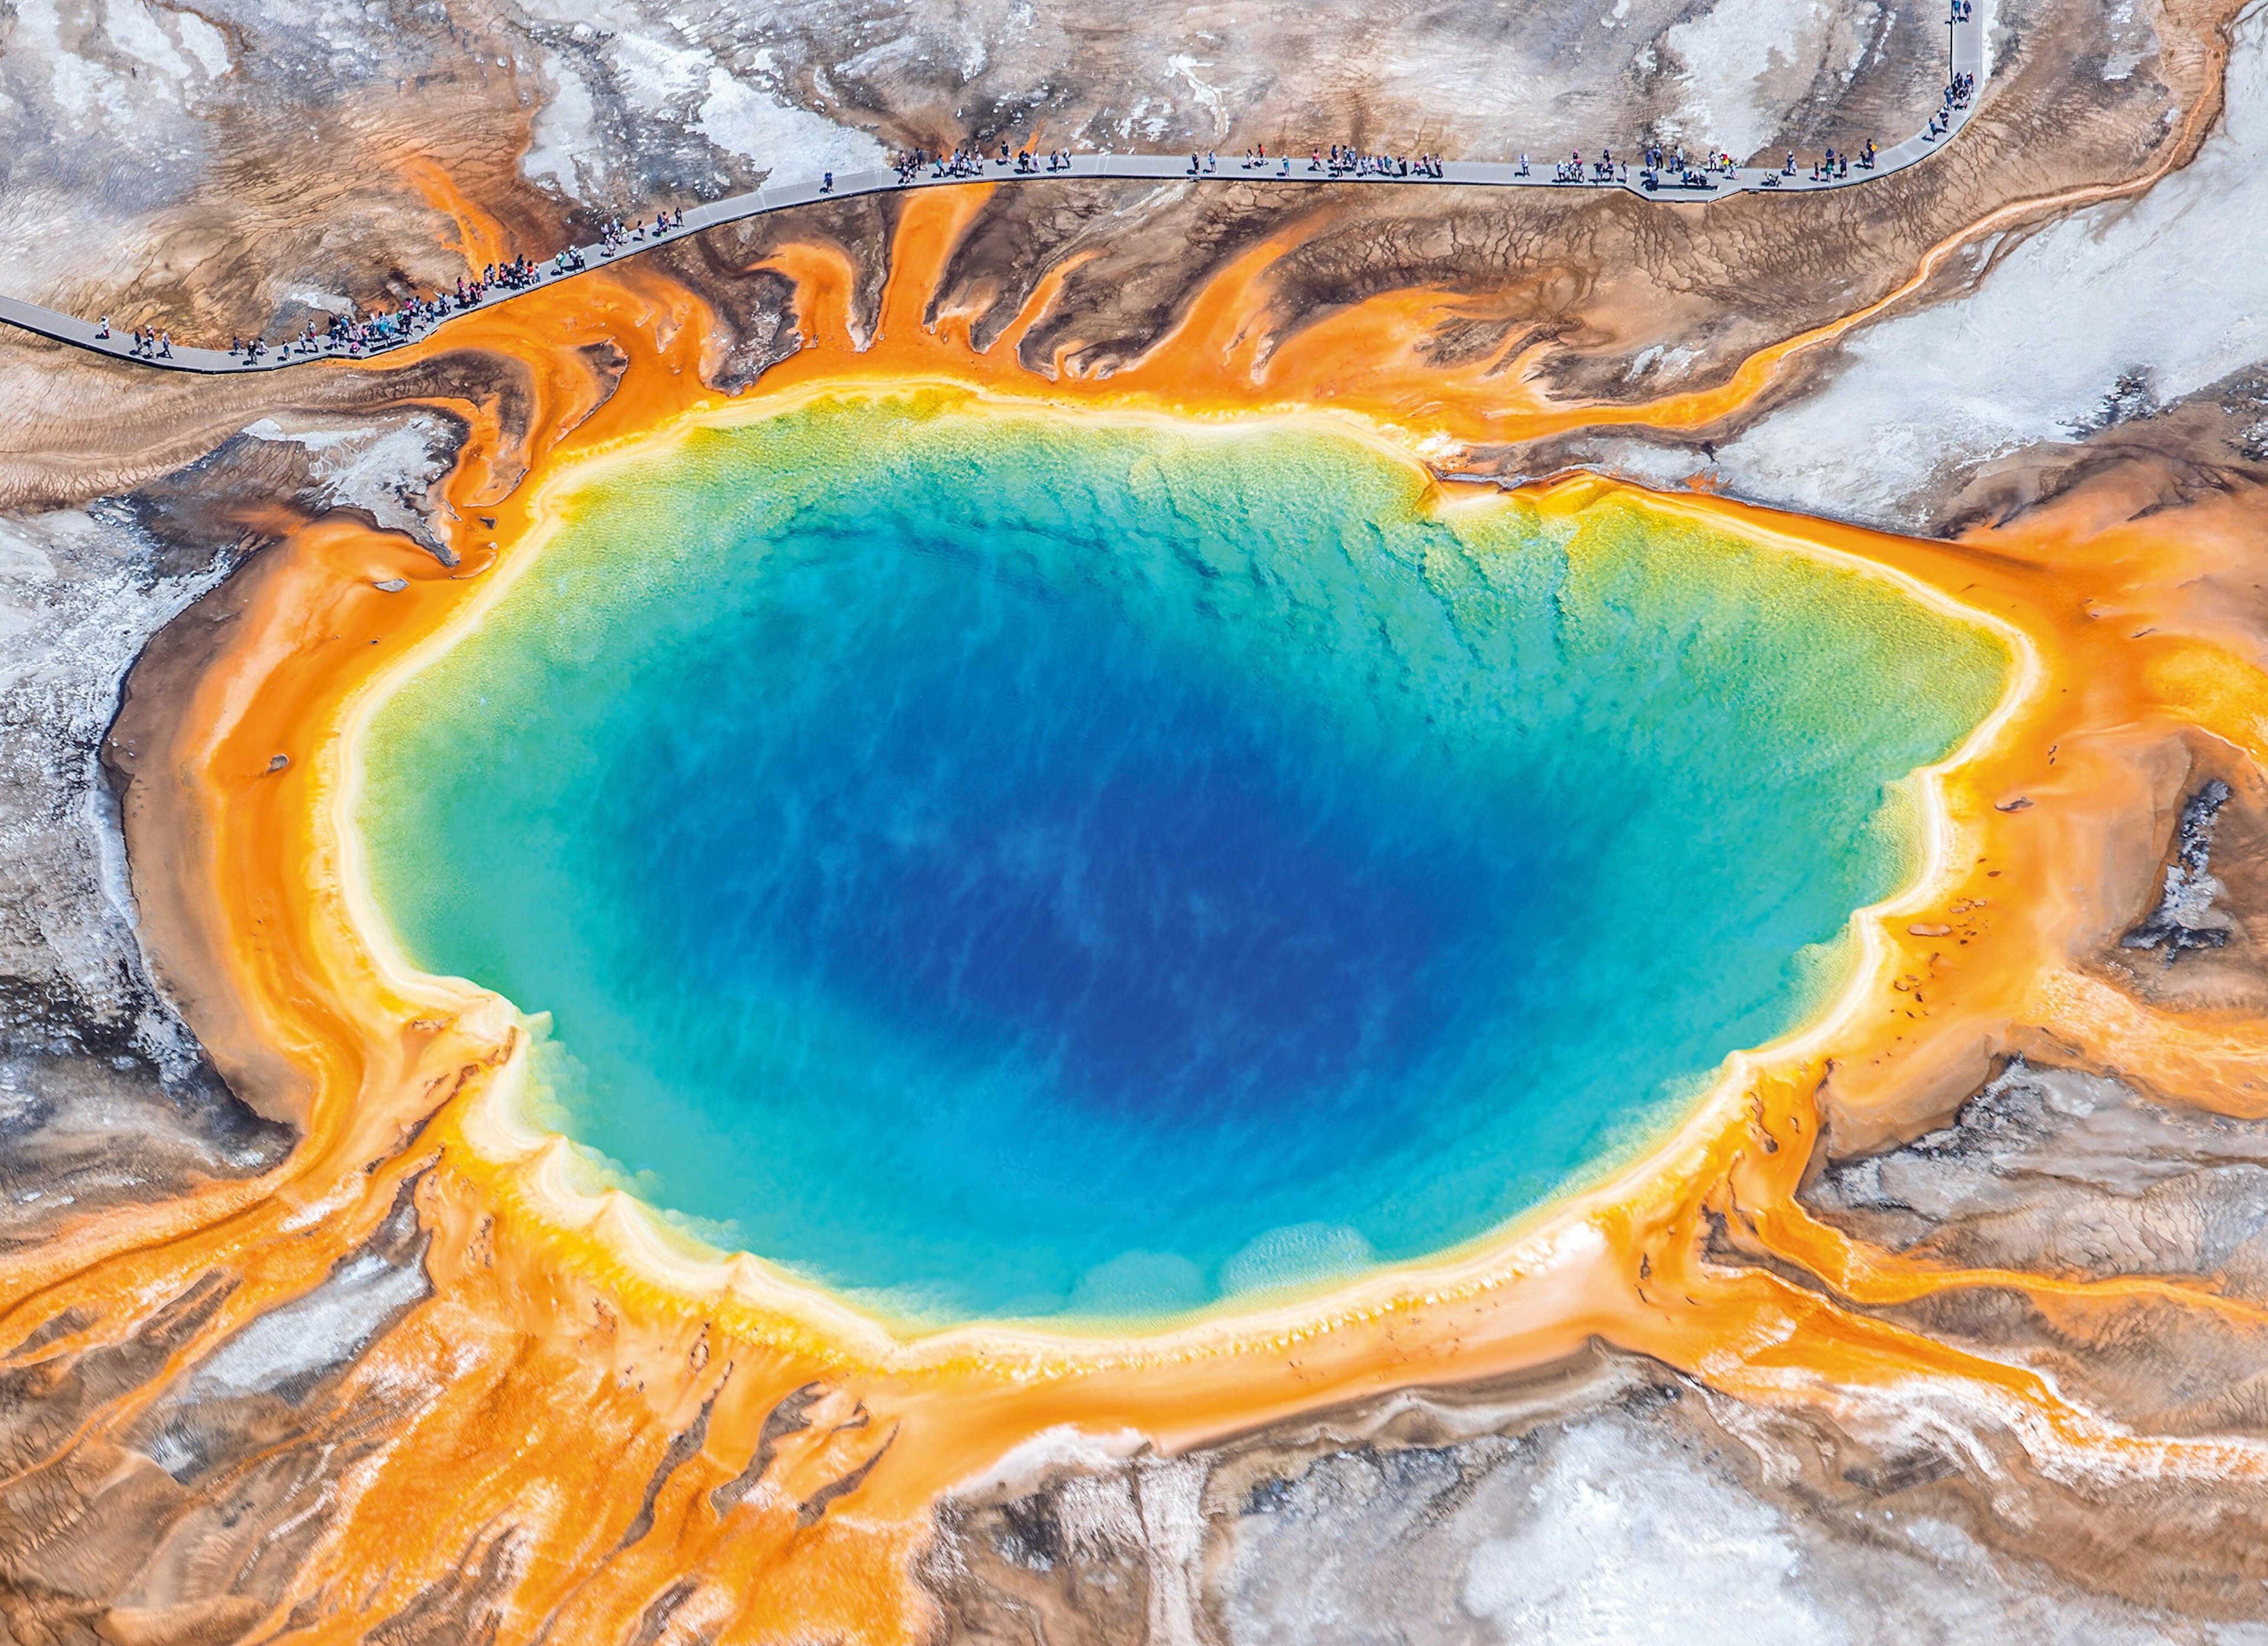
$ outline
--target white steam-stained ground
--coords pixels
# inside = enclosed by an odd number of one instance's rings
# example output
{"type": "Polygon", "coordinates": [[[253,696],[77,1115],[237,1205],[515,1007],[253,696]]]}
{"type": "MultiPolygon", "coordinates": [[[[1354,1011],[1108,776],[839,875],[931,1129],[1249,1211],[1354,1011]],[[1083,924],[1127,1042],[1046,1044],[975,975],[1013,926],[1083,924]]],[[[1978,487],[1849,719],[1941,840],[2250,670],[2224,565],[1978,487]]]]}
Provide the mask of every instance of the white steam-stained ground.
{"type": "Polygon", "coordinates": [[[718,150],[763,167],[799,176],[880,165],[885,151],[868,136],[797,105],[784,93],[784,80],[771,50],[733,40],[738,30],[720,30],[718,18],[653,17],[624,0],[575,5],[539,0],[525,8],[532,24],[565,29],[567,48],[542,52],[541,71],[548,85],[522,165],[526,176],[571,196],[607,182],[609,144],[580,56],[602,68],[631,120],[658,129],[695,131],[718,150]]]}
{"type": "Polygon", "coordinates": [[[1744,164],[1756,157],[1779,128],[1774,105],[1785,99],[1785,87],[1826,76],[1847,82],[1865,62],[1870,51],[1884,52],[1888,23],[1882,4],[1834,5],[1824,0],[1720,0],[1719,4],[1666,31],[1661,41],[1683,66],[1679,77],[1685,93],[1677,117],[1686,136],[1705,149],[1727,151],[1744,164]]]}
{"type": "Polygon", "coordinates": [[[2239,25],[2228,68],[2227,114],[2196,162],[2139,197],[2078,213],[2007,249],[1968,297],[1905,313],[1859,332],[1843,347],[1846,361],[1826,389],[1765,420],[1717,453],[1722,475],[1739,493],[1808,511],[1914,529],[1930,520],[1929,496],[1948,493],[1961,471],[2037,444],[2070,440],[2100,425],[2124,379],[2129,402],[2170,404],[2268,357],[2268,308],[2259,299],[2268,260],[2268,6],[2255,5],[2239,25]]]}
{"type": "Polygon", "coordinates": [[[1435,1450],[1343,1451],[1320,1459],[1270,1502],[1235,1521],[1227,1618],[1231,1637],[1247,1646],[1399,1646],[1502,1642],[1528,1646],[1848,1646],[1889,1642],[2082,1642],[2110,1646],[2183,1641],[2220,1646],[2268,1646],[2268,1627],[2203,1625],[2057,1591],[1987,1550],[1950,1520],[1888,1504],[1868,1512],[1864,1556],[1821,1540],[1642,1407],[1621,1407],[1517,1442],[1495,1437],[1435,1450]]]}

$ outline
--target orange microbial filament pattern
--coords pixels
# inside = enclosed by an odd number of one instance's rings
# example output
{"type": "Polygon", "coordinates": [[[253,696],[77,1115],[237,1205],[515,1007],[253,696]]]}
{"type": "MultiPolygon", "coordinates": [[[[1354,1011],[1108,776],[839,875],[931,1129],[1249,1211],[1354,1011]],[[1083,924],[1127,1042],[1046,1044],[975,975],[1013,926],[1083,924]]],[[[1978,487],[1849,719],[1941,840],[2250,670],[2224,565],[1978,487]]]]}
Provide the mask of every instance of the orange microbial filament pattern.
{"type": "MultiPolygon", "coordinates": [[[[1125,415],[1324,417],[1420,459],[1609,420],[1698,428],[1753,397],[1804,337],[1765,352],[1721,387],[1615,411],[1550,402],[1508,361],[1436,369],[1417,347],[1446,298],[1405,293],[1357,305],[1280,341],[1267,321],[1270,245],[1230,265],[1160,347],[1105,376],[1027,371],[1014,346],[1055,298],[1058,273],[983,353],[958,314],[924,320],[946,261],[983,198],[977,187],[907,200],[872,338],[850,335],[851,268],[824,246],[788,247],[767,264],[796,283],[805,348],[736,400],[703,386],[707,312],[659,270],[630,266],[463,322],[394,361],[468,348],[511,356],[532,374],[534,425],[516,441],[480,409],[449,489],[460,563],[445,568],[403,538],[335,518],[308,525],[239,579],[242,611],[129,805],[130,841],[156,947],[217,1060],[257,1101],[302,1130],[289,1162],[266,1176],[85,1223],[0,1259],[0,1343],[51,1326],[48,1355],[123,1340],[163,1304],[221,1275],[233,1287],[172,1356],[185,1369],[258,1315],[309,1290],[406,1201],[424,1230],[431,1292],[349,1374],[385,1426],[269,1627],[298,1639],[351,1641],[424,1592],[483,1567],[512,1574],[500,1639],[621,1640],[666,1590],[680,1628],[714,1639],[915,1640],[932,1622],[910,1572],[938,1495],[1067,1427],[1100,1446],[1182,1448],[1258,1422],[1406,1385],[1477,1378],[1552,1360],[1597,1335],[1754,1400],[1815,1402],[1920,1378],[2027,1418],[2043,1444],[2140,1456],[2157,1470],[2257,1471],[2260,1456],[2213,1441],[2140,1441],[2108,1430],[2029,1370],[1949,1348],[1859,1306],[1983,1284],[2069,1295],[2143,1289],[2208,1312],[2238,1306],[2176,1279],[2094,1282],[1946,1269],[1865,1247],[1804,1212],[1795,1192],[1825,1117],[1845,1147],[1906,1136],[1973,1089],[1999,1054],[2040,1050],[2228,1113],[2268,1113],[2258,1069],[2268,1023],[2154,1011],[2081,969],[2147,883],[2168,800],[2164,750],[2202,749],[2240,773],[2268,740],[2268,680],[2194,588],[2236,555],[2247,501],[2127,524],[2115,500],[2083,495],[2009,533],[1923,543],[1680,493],[1645,506],[1880,570],[1942,608],[1999,628],[2020,661],[2007,702],[1924,787],[1931,860],[1920,885],[1860,919],[1863,956],[1843,996],[1805,1033],[1731,1064],[1717,1091],[1649,1158],[1485,1245],[1325,1296],[1120,1341],[973,1326],[906,1341],[756,1262],[691,1249],[512,1116],[526,1041],[504,1002],[410,972],[376,939],[347,830],[357,731],[389,680],[478,612],[541,540],[565,475],[707,418],[761,416],[821,393],[942,392],[1125,415]],[[603,342],[629,357],[610,396],[577,351],[603,342]]],[[[1626,489],[1582,477],[1527,494],[1544,511],[1575,511],[1626,489]]],[[[422,183],[456,212],[476,263],[497,239],[437,173],[422,183]]],[[[122,1430],[146,1394],[104,1407],[96,1422],[122,1430]]]]}

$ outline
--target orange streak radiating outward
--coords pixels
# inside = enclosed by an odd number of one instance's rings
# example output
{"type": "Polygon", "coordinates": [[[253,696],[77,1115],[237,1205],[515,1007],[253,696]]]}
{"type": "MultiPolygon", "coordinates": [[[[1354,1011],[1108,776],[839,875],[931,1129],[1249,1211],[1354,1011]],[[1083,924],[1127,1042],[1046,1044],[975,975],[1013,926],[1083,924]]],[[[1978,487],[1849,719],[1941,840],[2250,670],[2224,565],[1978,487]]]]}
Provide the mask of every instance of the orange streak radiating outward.
{"type": "MultiPolygon", "coordinates": [[[[2186,735],[2254,761],[2268,738],[2268,682],[2211,616],[2165,604],[2236,540],[2150,522],[2098,535],[2053,515],[2026,534],[1926,544],[1684,495],[1646,506],[1895,575],[1920,598],[2000,627],[2023,659],[2009,702],[1930,784],[1934,866],[1925,885],[1863,920],[1864,959],[1846,996],[1813,1031],[1748,1058],[1666,1145],[1618,1179],[1478,1247],[1319,1298],[1122,1341],[972,1327],[903,1342],[757,1264],[684,1249],[621,1194],[593,1190],[560,1143],[519,1131],[509,1101],[527,1062],[510,1010],[494,997],[406,972],[376,947],[346,832],[356,729],[420,649],[473,616],[541,540],[570,473],[706,417],[764,415],[821,392],[882,392],[913,384],[1114,415],[1328,416],[1409,453],[1616,421],[1691,429],[1757,394],[1787,359],[1857,320],[1764,350],[1720,387],[1612,410],[1550,402],[1505,361],[1438,370],[1417,347],[1451,298],[1403,293],[1352,307],[1270,347],[1267,245],[1231,263],[1158,349],[1109,375],[1035,377],[1014,346],[1061,290],[1058,269],[986,353],[969,349],[968,317],[923,318],[983,190],[907,199],[872,342],[852,338],[854,270],[833,250],[789,246],[764,263],[795,281],[805,347],[736,403],[702,387],[708,312],[656,270],[620,268],[464,322],[391,360],[485,349],[526,363],[537,405],[523,460],[482,416],[448,487],[463,563],[453,573],[400,538],[334,518],[306,527],[251,573],[234,639],[202,676],[134,826],[137,871],[185,885],[202,939],[177,933],[176,966],[237,1015],[216,1053],[306,1136],[284,1167],[0,1256],[1,1338],[85,1309],[63,1348],[130,1331],[135,1314],[215,1270],[241,1282],[179,1361],[317,1282],[409,1192],[427,1231],[432,1297],[365,1354],[351,1378],[395,1422],[293,1589],[304,1639],[350,1641],[457,1569],[491,1558],[520,1575],[498,1627],[502,1639],[619,1640],[674,1584],[684,1629],[719,1639],[915,1640],[930,1622],[909,1572],[936,1495],[1051,1429],[1138,1433],[1168,1449],[1378,1390],[1531,1366],[1602,1335],[1753,1399],[1793,1400],[1926,1376],[2031,1415],[2058,1445],[2140,1452],[2159,1468],[2257,1469],[2257,1459],[2208,1442],[2144,1442],[2108,1433],[2029,1371],[1962,1353],[1850,1307],[1955,1285],[2044,1286],[2024,1275],[1948,1273],[1863,1248],[1804,1214],[1793,1195],[1824,1112],[1855,1141],[1895,1136],[1971,1087],[1994,1053],[2053,1045],[2234,1113],[2268,1113],[2254,1078],[2268,1025],[2154,1015],[2077,968],[2126,895],[2107,841],[2132,838],[2161,805],[2141,755],[2186,735]],[[1810,1270],[1824,1291],[1703,1255],[1712,1219],[1736,1245],[1810,1270]],[[601,342],[630,360],[609,397],[575,350],[601,342]],[[231,1046],[280,1054],[291,1078],[262,1078],[231,1046]]],[[[504,238],[430,167],[416,174],[477,263],[508,254],[504,238]]],[[[1545,511],[1568,515],[1631,490],[1588,478],[1528,493],[1545,511]]],[[[2175,1280],[2123,1282],[2215,1309],[2229,1306],[2175,1280]]]]}

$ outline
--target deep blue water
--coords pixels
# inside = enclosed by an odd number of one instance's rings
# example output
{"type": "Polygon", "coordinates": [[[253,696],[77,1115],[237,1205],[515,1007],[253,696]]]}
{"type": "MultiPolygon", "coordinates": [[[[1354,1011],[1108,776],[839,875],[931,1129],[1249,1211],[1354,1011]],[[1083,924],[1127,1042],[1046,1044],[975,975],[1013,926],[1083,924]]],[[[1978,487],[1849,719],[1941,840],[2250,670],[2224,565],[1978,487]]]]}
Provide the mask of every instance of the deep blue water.
{"type": "Polygon", "coordinates": [[[1194,433],[902,405],[833,407],[718,434],[580,494],[570,525],[482,627],[381,713],[363,814],[380,899],[413,958],[552,1016],[553,1117],[644,1197],[696,1225],[909,1320],[1064,1313],[1138,1317],[1441,1248],[1481,1234],[1669,1119],[1727,1052],[1789,1027],[1827,978],[1850,910],[1893,889],[1911,850],[1884,785],[1948,750],[1997,696],[2005,661],[1992,642],[1926,614],[1882,584],[1613,506],[1562,525],[1521,504],[1438,515],[1413,476],[1361,446],[1312,432],[1194,433]]]}

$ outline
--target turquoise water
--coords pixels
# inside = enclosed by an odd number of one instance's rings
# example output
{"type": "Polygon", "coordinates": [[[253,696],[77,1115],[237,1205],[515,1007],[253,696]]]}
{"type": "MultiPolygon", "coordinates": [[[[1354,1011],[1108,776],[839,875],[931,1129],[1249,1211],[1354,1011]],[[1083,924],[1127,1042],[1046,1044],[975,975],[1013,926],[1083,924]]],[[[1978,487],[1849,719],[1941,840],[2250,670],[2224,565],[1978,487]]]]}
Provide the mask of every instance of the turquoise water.
{"type": "Polygon", "coordinates": [[[1484,1233],[1672,1120],[1727,1053],[1789,1028],[1834,979],[1848,913],[1896,888],[1914,851],[1896,781],[1949,752],[1997,699],[2008,663],[1997,641],[1926,612],[1885,584],[1612,503],[1557,525],[1521,503],[1438,512],[1412,473],[1351,440],[1280,427],[1231,434],[965,410],[935,400],[833,405],[693,440],[578,493],[565,527],[484,623],[387,704],[372,730],[362,818],[379,902],[418,965],[489,986],[554,1025],[541,1061],[554,1120],[642,1196],[720,1245],[743,1246],[907,1322],[1051,1315],[1143,1319],[1442,1249],[1484,1233]]]}

